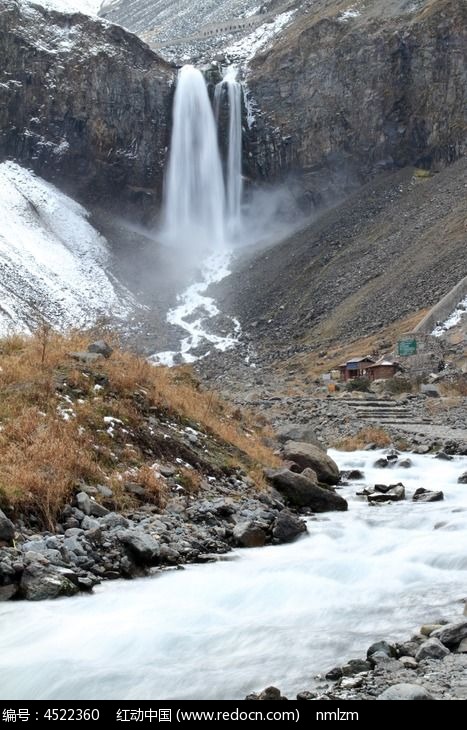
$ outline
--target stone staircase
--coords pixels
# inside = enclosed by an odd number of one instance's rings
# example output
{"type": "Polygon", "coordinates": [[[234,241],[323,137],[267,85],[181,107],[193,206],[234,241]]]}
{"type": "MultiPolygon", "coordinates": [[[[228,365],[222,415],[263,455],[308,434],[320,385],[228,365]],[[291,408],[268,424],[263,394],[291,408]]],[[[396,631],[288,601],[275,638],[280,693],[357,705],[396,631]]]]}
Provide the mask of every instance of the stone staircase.
{"type": "Polygon", "coordinates": [[[422,418],[414,412],[409,403],[397,401],[393,399],[362,399],[347,397],[341,400],[355,412],[355,416],[363,421],[375,422],[382,425],[408,426],[420,425],[431,423],[431,419],[427,418],[422,418]]]}

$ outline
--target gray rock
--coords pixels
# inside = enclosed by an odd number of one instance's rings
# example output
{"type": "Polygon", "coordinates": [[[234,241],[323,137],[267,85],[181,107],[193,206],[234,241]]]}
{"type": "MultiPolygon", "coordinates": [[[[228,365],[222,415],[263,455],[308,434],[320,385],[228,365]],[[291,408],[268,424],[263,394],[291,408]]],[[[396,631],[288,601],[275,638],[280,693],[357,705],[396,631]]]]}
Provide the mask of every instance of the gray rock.
{"type": "Polygon", "coordinates": [[[425,636],[429,636],[435,631],[438,629],[442,628],[442,624],[436,623],[438,624],[432,623],[434,624],[426,624],[422,625],[420,629],[420,633],[425,636]]]}
{"type": "Polygon", "coordinates": [[[456,653],[467,653],[467,638],[464,638],[457,647],[456,649],[456,653]]]}
{"type": "Polygon", "coordinates": [[[450,648],[457,646],[465,638],[467,638],[467,621],[463,621],[461,622],[448,624],[433,632],[432,636],[440,640],[442,644],[450,648]]]}
{"type": "Polygon", "coordinates": [[[282,426],[277,430],[276,434],[278,441],[284,443],[289,441],[305,443],[314,445],[322,450],[322,446],[313,429],[306,425],[294,424],[289,423],[282,426]]]}
{"type": "Polygon", "coordinates": [[[431,502],[440,501],[444,499],[444,493],[441,491],[432,491],[422,488],[418,488],[413,495],[412,500],[418,502],[431,502]]]}
{"type": "Polygon", "coordinates": [[[397,465],[398,466],[402,468],[406,468],[407,469],[412,467],[413,465],[413,463],[411,459],[410,458],[407,458],[400,460],[397,465]]]}
{"type": "Polygon", "coordinates": [[[325,679],[332,681],[336,681],[340,679],[343,675],[343,671],[342,667],[337,666],[339,667],[335,667],[328,671],[325,675],[325,679]]]}
{"type": "Polygon", "coordinates": [[[440,395],[438,387],[432,384],[421,384],[420,389],[421,393],[429,397],[438,398],[440,397],[440,395]]]}
{"type": "Polygon", "coordinates": [[[285,698],[281,695],[281,691],[276,687],[270,686],[265,689],[259,694],[258,699],[266,701],[277,700],[284,700],[285,698]]]}
{"type": "Polygon", "coordinates": [[[40,563],[33,562],[26,566],[21,578],[20,587],[21,594],[24,599],[33,601],[49,599],[53,599],[62,596],[70,596],[79,592],[79,588],[74,581],[75,575],[72,571],[44,565],[40,563]]]}
{"type": "Polygon", "coordinates": [[[349,660],[346,664],[342,666],[342,674],[345,676],[352,676],[359,673],[368,671],[371,669],[371,665],[369,661],[361,659],[356,659],[354,660],[349,660]]]}
{"type": "Polygon", "coordinates": [[[439,639],[435,638],[429,638],[428,640],[422,643],[415,656],[415,660],[419,662],[424,659],[442,659],[450,653],[448,649],[443,645],[439,639]]]}
{"type": "Polygon", "coordinates": [[[367,659],[378,652],[382,652],[390,657],[397,657],[397,651],[395,646],[383,640],[374,643],[368,648],[367,653],[367,659]]]}
{"type": "Polygon", "coordinates": [[[405,487],[401,484],[387,486],[383,485],[375,485],[375,491],[369,494],[367,498],[369,502],[400,501],[405,499],[405,487]]]}
{"type": "Polygon", "coordinates": [[[109,514],[109,510],[99,503],[92,500],[91,501],[90,515],[94,517],[99,517],[97,518],[103,517],[109,514]]]}
{"type": "Polygon", "coordinates": [[[322,450],[312,444],[302,442],[288,441],[283,448],[283,453],[285,458],[295,462],[303,469],[309,467],[315,471],[318,477],[318,481],[325,484],[334,485],[338,483],[340,476],[339,468],[335,462],[322,450]]]}
{"type": "Polygon", "coordinates": [[[119,527],[125,528],[129,527],[130,523],[123,515],[114,512],[110,512],[100,519],[100,523],[101,525],[110,529],[121,528],[119,527]]]}
{"type": "Polygon", "coordinates": [[[301,474],[297,474],[286,469],[280,469],[278,470],[266,470],[266,475],[272,482],[276,488],[286,499],[289,504],[299,507],[310,507],[314,512],[339,511],[343,511],[347,510],[347,502],[339,495],[327,489],[322,488],[312,482],[301,474]]]}
{"type": "Polygon", "coordinates": [[[98,360],[102,358],[102,355],[85,351],[76,351],[68,353],[68,356],[73,359],[86,365],[92,365],[98,360]]]}
{"type": "Polygon", "coordinates": [[[105,498],[111,498],[113,497],[113,493],[112,489],[105,485],[100,485],[99,483],[96,488],[99,494],[100,494],[105,498]]]}
{"type": "Polygon", "coordinates": [[[275,520],[272,532],[274,542],[282,543],[291,542],[299,535],[307,531],[306,523],[291,513],[287,510],[282,510],[275,520]]]}
{"type": "Polygon", "coordinates": [[[159,543],[150,536],[141,530],[127,530],[125,531],[120,531],[117,536],[120,541],[127,546],[135,561],[143,565],[154,565],[158,563],[160,551],[159,543]]]}
{"type": "Polygon", "coordinates": [[[460,484],[467,484],[467,472],[465,472],[458,478],[457,482],[460,484]]]}
{"type": "Polygon", "coordinates": [[[92,502],[89,496],[86,492],[82,491],[76,495],[76,502],[79,510],[80,510],[86,515],[91,515],[92,502]]]}
{"type": "Polygon", "coordinates": [[[309,691],[302,691],[297,694],[296,699],[299,701],[304,701],[313,700],[317,697],[316,693],[309,691]]]}
{"type": "Polygon", "coordinates": [[[398,661],[406,668],[409,669],[417,669],[418,665],[418,664],[414,657],[412,656],[401,656],[398,661]]]}
{"type": "Polygon", "coordinates": [[[439,451],[435,456],[436,459],[447,461],[452,461],[454,457],[448,454],[443,451],[439,451]]]}
{"type": "Polygon", "coordinates": [[[430,693],[426,689],[419,685],[407,683],[402,683],[393,685],[382,692],[377,698],[377,700],[432,700],[434,699],[430,693]]]}
{"type": "MultiPolygon", "coordinates": [[[[318,477],[316,471],[315,471],[309,467],[308,467],[302,471],[301,475],[313,482],[314,484],[318,484],[318,477]]],[[[297,473],[300,473],[300,468],[298,468],[297,473]]],[[[295,471],[294,469],[290,469],[291,471],[295,471]]]]}
{"type": "Polygon", "coordinates": [[[236,546],[250,548],[263,546],[266,542],[267,536],[263,524],[253,521],[245,521],[236,525],[233,531],[233,536],[236,546]]]}
{"type": "Polygon", "coordinates": [[[351,469],[353,470],[341,471],[340,476],[341,480],[356,481],[361,480],[365,478],[364,474],[361,470],[357,469],[351,469]]]}
{"type": "Polygon", "coordinates": [[[373,466],[376,468],[386,468],[390,465],[386,457],[381,457],[374,462],[373,466]]]}
{"type": "Polygon", "coordinates": [[[18,586],[15,584],[7,584],[9,585],[0,586],[0,602],[3,602],[9,600],[14,596],[15,596],[18,590],[18,586]]]}
{"type": "Polygon", "coordinates": [[[82,529],[86,531],[88,530],[92,530],[100,527],[100,523],[98,520],[88,516],[85,516],[82,521],[81,525],[82,529]]]}
{"type": "Polygon", "coordinates": [[[11,520],[6,516],[2,510],[0,510],[0,543],[11,544],[13,541],[15,533],[15,529],[13,524],[11,520]]]}
{"type": "Polygon", "coordinates": [[[108,358],[113,354],[113,349],[106,341],[102,340],[98,340],[90,344],[87,349],[89,353],[96,353],[103,356],[104,358],[108,358]]]}

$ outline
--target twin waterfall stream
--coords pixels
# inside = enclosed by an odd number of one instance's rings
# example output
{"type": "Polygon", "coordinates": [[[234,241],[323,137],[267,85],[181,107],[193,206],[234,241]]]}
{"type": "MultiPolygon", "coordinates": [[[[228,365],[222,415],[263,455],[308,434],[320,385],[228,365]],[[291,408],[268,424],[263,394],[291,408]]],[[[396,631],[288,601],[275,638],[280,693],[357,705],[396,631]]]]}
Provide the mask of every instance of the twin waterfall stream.
{"type": "Polygon", "coordinates": [[[167,321],[186,332],[180,343],[180,350],[154,354],[153,361],[160,364],[171,365],[176,361],[192,362],[198,358],[191,352],[204,342],[225,351],[234,345],[240,330],[239,322],[231,318],[231,332],[226,335],[212,333],[206,323],[220,313],[214,300],[204,295],[209,286],[225,278],[229,273],[229,263],[236,238],[241,233],[242,175],[242,86],[236,79],[236,69],[230,68],[215,89],[213,110],[204,78],[200,71],[191,66],[184,66],[180,72],[174,100],[173,129],[168,170],[166,180],[161,241],[179,251],[181,256],[196,255],[201,262],[199,280],[187,288],[178,298],[178,305],[168,312],[167,321]],[[224,172],[218,141],[218,124],[221,110],[226,100],[228,109],[227,159],[224,172]]]}

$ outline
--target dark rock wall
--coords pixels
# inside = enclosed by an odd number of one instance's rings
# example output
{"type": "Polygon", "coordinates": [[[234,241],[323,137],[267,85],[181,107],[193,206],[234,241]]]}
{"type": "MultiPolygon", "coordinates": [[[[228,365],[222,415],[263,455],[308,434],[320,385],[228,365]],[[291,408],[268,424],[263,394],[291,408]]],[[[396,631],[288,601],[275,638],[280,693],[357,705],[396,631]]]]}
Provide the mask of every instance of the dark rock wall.
{"type": "Polygon", "coordinates": [[[347,22],[338,21],[332,2],[329,9],[298,17],[284,32],[270,51],[253,59],[248,85],[262,113],[249,136],[251,173],[264,177],[279,177],[292,168],[300,172],[311,197],[323,184],[323,177],[339,179],[364,178],[380,169],[413,164],[430,167],[452,162],[465,151],[467,124],[467,3],[463,0],[423,0],[417,12],[400,15],[386,12],[397,4],[394,0],[379,8],[380,0],[366,3],[362,16],[347,22]]]}
{"type": "Polygon", "coordinates": [[[61,14],[14,0],[0,0],[0,56],[2,63],[0,74],[0,159],[13,158],[73,194],[85,203],[103,204],[122,213],[148,214],[160,200],[166,151],[169,141],[170,117],[175,75],[174,70],[147,47],[140,39],[117,26],[79,14],[61,14]]]}

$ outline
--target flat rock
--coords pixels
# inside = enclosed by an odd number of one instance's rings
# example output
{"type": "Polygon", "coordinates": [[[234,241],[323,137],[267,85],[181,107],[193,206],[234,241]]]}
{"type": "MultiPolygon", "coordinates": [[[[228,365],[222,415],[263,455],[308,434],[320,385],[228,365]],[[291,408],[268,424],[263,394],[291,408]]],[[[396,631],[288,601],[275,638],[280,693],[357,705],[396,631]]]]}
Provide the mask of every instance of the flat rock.
{"type": "Polygon", "coordinates": [[[413,495],[412,500],[418,502],[431,502],[442,501],[444,498],[444,493],[441,491],[432,491],[422,488],[418,488],[413,495]]]}
{"type": "Polygon", "coordinates": [[[377,698],[377,700],[432,700],[434,699],[430,693],[423,687],[419,685],[407,683],[399,683],[389,687],[380,694],[377,698]]]}
{"type": "Polygon", "coordinates": [[[315,471],[319,481],[325,484],[334,485],[338,483],[340,476],[339,468],[335,462],[321,449],[312,444],[294,441],[288,441],[283,448],[284,457],[293,461],[299,465],[303,470],[309,467],[315,471]]]}

